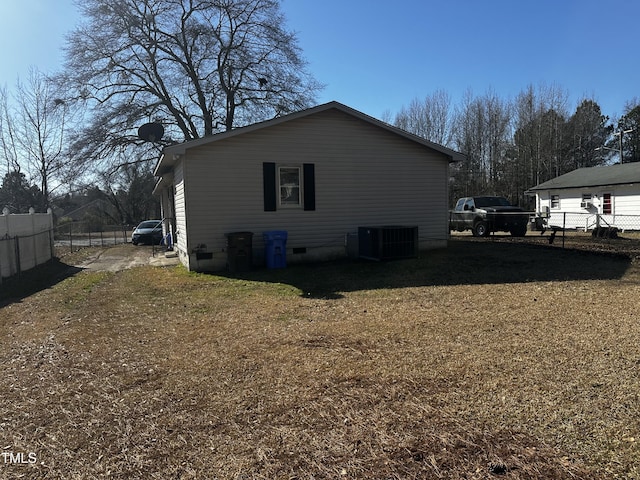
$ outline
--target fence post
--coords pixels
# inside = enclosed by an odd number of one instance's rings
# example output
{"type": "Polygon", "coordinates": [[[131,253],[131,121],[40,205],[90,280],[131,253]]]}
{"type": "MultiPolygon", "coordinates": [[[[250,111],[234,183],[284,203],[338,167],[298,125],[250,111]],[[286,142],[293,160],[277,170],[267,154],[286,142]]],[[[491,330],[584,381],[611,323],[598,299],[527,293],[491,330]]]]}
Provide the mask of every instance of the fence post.
{"type": "Polygon", "coordinates": [[[563,226],[562,243],[562,247],[564,250],[565,246],[566,226],[566,218],[567,212],[564,212],[563,215],[563,226]]]}

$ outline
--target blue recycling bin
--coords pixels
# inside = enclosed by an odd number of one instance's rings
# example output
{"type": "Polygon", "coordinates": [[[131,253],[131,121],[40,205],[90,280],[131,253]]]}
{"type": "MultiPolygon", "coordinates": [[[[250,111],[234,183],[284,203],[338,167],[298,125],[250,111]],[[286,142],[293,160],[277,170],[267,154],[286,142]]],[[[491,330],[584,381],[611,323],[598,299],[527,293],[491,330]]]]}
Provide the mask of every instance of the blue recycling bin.
{"type": "Polygon", "coordinates": [[[288,234],[287,231],[281,231],[271,231],[263,232],[263,236],[265,247],[265,254],[266,266],[271,269],[278,268],[282,268],[286,267],[286,246],[288,234]]]}

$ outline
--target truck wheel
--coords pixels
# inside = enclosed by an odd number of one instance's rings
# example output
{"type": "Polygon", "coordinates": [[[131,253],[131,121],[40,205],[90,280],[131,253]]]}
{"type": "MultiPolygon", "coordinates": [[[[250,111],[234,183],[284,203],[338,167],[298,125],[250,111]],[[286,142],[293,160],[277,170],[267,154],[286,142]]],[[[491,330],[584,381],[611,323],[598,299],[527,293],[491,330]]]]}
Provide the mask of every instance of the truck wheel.
{"type": "Polygon", "coordinates": [[[474,236],[479,237],[485,237],[489,235],[489,231],[487,222],[485,221],[478,221],[474,226],[472,232],[474,236]]]}

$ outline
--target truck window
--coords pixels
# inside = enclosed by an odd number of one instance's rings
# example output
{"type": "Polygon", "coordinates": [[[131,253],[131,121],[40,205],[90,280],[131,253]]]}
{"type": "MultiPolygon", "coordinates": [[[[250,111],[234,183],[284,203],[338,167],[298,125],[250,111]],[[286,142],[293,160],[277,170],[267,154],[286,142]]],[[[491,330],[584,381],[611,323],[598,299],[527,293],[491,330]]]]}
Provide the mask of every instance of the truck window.
{"type": "Polygon", "coordinates": [[[476,206],[478,207],[503,206],[510,206],[510,204],[505,198],[501,197],[476,197],[476,206]]]}

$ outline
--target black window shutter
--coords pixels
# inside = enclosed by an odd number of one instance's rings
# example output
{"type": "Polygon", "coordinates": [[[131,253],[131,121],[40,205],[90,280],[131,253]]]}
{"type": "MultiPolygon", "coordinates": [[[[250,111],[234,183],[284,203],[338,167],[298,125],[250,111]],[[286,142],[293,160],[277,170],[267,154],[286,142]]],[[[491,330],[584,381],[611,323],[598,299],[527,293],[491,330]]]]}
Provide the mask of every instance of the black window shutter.
{"type": "Polygon", "coordinates": [[[315,164],[303,164],[303,181],[304,203],[304,211],[313,211],[316,209],[315,202],[315,164]]]}
{"type": "Polygon", "coordinates": [[[276,191],[276,164],[272,162],[263,162],[263,182],[264,204],[264,211],[276,211],[277,204],[276,191]]]}

